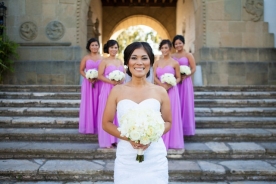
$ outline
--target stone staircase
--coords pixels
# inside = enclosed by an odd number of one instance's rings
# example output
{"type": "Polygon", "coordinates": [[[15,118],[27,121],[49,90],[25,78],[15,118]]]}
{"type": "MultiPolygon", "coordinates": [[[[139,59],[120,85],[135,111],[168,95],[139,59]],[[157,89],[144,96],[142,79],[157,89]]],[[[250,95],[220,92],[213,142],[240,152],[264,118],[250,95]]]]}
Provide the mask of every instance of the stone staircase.
{"type": "MultiPolygon", "coordinates": [[[[35,181],[39,182],[48,181],[48,183],[92,183],[112,183],[115,153],[115,149],[102,149],[97,146],[97,135],[84,135],[78,133],[78,115],[80,100],[80,86],[22,86],[0,85],[0,183],[21,183],[35,181]]],[[[185,143],[185,150],[168,150],[170,184],[179,183],[203,183],[236,184],[240,183],[267,184],[276,183],[276,86],[209,86],[205,87],[195,87],[196,136],[184,137],[185,143]]]]}

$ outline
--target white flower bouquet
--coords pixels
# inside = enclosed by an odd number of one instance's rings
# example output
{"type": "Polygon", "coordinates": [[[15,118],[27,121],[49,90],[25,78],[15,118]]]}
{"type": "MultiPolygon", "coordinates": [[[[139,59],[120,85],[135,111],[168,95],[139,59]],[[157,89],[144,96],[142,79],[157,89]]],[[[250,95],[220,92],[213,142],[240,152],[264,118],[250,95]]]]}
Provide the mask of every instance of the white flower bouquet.
{"type": "Polygon", "coordinates": [[[173,86],[177,85],[176,84],[176,79],[173,74],[167,73],[163,74],[160,78],[162,83],[167,83],[173,86]]]}
{"type": "Polygon", "coordinates": [[[190,75],[191,74],[191,70],[190,67],[189,67],[185,65],[180,65],[180,71],[181,75],[190,75]]]}
{"type": "Polygon", "coordinates": [[[108,78],[111,80],[119,81],[123,79],[125,76],[126,75],[122,72],[118,70],[116,70],[112,71],[110,74],[109,72],[108,78]]]}
{"type": "Polygon", "coordinates": [[[86,71],[86,78],[89,79],[93,79],[98,77],[98,71],[95,69],[90,69],[86,71]]]}
{"type": "MultiPolygon", "coordinates": [[[[165,126],[164,125],[164,121],[161,116],[161,113],[150,109],[134,108],[136,109],[131,109],[124,115],[120,118],[120,125],[118,129],[120,131],[121,135],[126,137],[130,140],[141,144],[146,145],[152,142],[158,141],[159,139],[163,134],[165,126]]],[[[138,149],[138,151],[136,159],[139,163],[140,162],[144,161],[144,154],[142,149],[138,149]]]]}
{"type": "MultiPolygon", "coordinates": [[[[85,75],[87,79],[94,79],[98,78],[98,71],[95,69],[90,69],[86,71],[85,75]]],[[[92,87],[94,88],[94,83],[92,83],[92,87]]]]}

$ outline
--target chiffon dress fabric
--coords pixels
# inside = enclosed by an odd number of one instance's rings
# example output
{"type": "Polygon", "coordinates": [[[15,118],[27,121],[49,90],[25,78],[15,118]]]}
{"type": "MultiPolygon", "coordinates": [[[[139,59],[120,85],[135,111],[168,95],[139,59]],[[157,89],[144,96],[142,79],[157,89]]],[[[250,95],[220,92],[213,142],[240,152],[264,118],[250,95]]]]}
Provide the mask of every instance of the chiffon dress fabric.
{"type": "MultiPolygon", "coordinates": [[[[117,143],[117,138],[109,134],[102,129],[102,119],[106,104],[110,92],[114,86],[112,84],[104,82],[102,82],[102,85],[99,97],[98,112],[98,138],[99,146],[102,148],[110,147],[112,144],[117,143]]],[[[123,66],[107,65],[104,71],[104,75],[107,77],[113,71],[118,70],[122,72],[124,72],[124,68],[123,66]]],[[[118,125],[117,117],[116,114],[113,123],[116,125],[118,125]]]]}
{"type": "MultiPolygon", "coordinates": [[[[83,134],[97,134],[98,130],[97,126],[98,126],[97,120],[98,108],[98,99],[102,82],[98,80],[94,83],[94,85],[91,84],[88,79],[84,78],[83,77],[81,88],[81,98],[79,116],[79,132],[83,134]]],[[[86,61],[86,63],[85,70],[94,69],[98,70],[98,66],[99,66],[101,60],[94,61],[90,59],[86,61]]]]}
{"type": "MultiPolygon", "coordinates": [[[[114,171],[114,184],[147,184],[151,183],[162,184],[168,184],[168,161],[166,157],[167,153],[166,148],[161,137],[157,142],[152,142],[148,148],[144,152],[144,161],[140,163],[136,161],[137,149],[134,149],[131,144],[127,141],[123,140],[119,140],[117,147],[114,171]]],[[[127,113],[130,109],[139,108],[149,108],[154,110],[160,112],[160,102],[154,98],[150,98],[138,103],[131,100],[127,99],[122,100],[118,102],[117,107],[117,115],[120,125],[120,117],[127,113]]]]}
{"type": "MultiPolygon", "coordinates": [[[[168,94],[170,101],[171,105],[172,121],[172,125],[170,131],[163,135],[163,139],[167,149],[171,148],[174,149],[183,149],[184,147],[183,125],[182,122],[179,95],[178,91],[177,86],[173,86],[168,90],[168,94]]],[[[161,67],[157,67],[156,72],[157,77],[160,79],[163,74],[168,73],[175,75],[175,71],[173,67],[171,66],[166,66],[162,68],[161,67]]]]}
{"type": "MultiPolygon", "coordinates": [[[[181,115],[183,122],[183,132],[185,136],[190,136],[195,135],[195,122],[194,103],[194,90],[191,76],[188,77],[180,83],[178,83],[179,97],[180,97],[181,105],[181,115]]],[[[182,58],[172,58],[175,59],[177,62],[178,60],[179,65],[185,65],[190,67],[189,64],[188,58],[184,57],[180,57],[182,58]]]]}

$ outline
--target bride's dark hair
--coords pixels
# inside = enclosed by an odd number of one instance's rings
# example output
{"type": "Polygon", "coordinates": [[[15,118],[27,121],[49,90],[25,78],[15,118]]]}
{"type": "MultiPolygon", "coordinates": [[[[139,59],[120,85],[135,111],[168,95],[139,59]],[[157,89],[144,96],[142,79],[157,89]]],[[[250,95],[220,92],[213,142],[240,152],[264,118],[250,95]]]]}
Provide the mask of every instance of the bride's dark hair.
{"type": "MultiPolygon", "coordinates": [[[[146,42],[134,42],[132,43],[125,48],[124,53],[124,65],[128,66],[129,61],[131,56],[135,49],[142,48],[145,50],[150,60],[150,66],[153,66],[154,60],[154,56],[151,46],[146,42]]],[[[127,68],[126,73],[130,76],[132,77],[132,75],[129,69],[130,68],[127,68]]],[[[147,78],[150,74],[150,69],[146,76],[147,78]]]]}

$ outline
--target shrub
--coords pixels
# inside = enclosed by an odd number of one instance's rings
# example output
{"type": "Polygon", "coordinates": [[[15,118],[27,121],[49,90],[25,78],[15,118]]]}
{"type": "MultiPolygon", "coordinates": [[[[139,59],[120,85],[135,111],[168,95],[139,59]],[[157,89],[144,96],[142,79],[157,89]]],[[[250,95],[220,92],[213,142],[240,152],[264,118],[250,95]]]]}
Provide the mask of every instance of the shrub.
{"type": "Polygon", "coordinates": [[[20,45],[10,40],[7,35],[3,34],[4,35],[0,35],[0,82],[2,82],[3,78],[4,75],[8,72],[13,72],[14,70],[13,66],[14,60],[18,58],[17,48],[20,45]]]}

